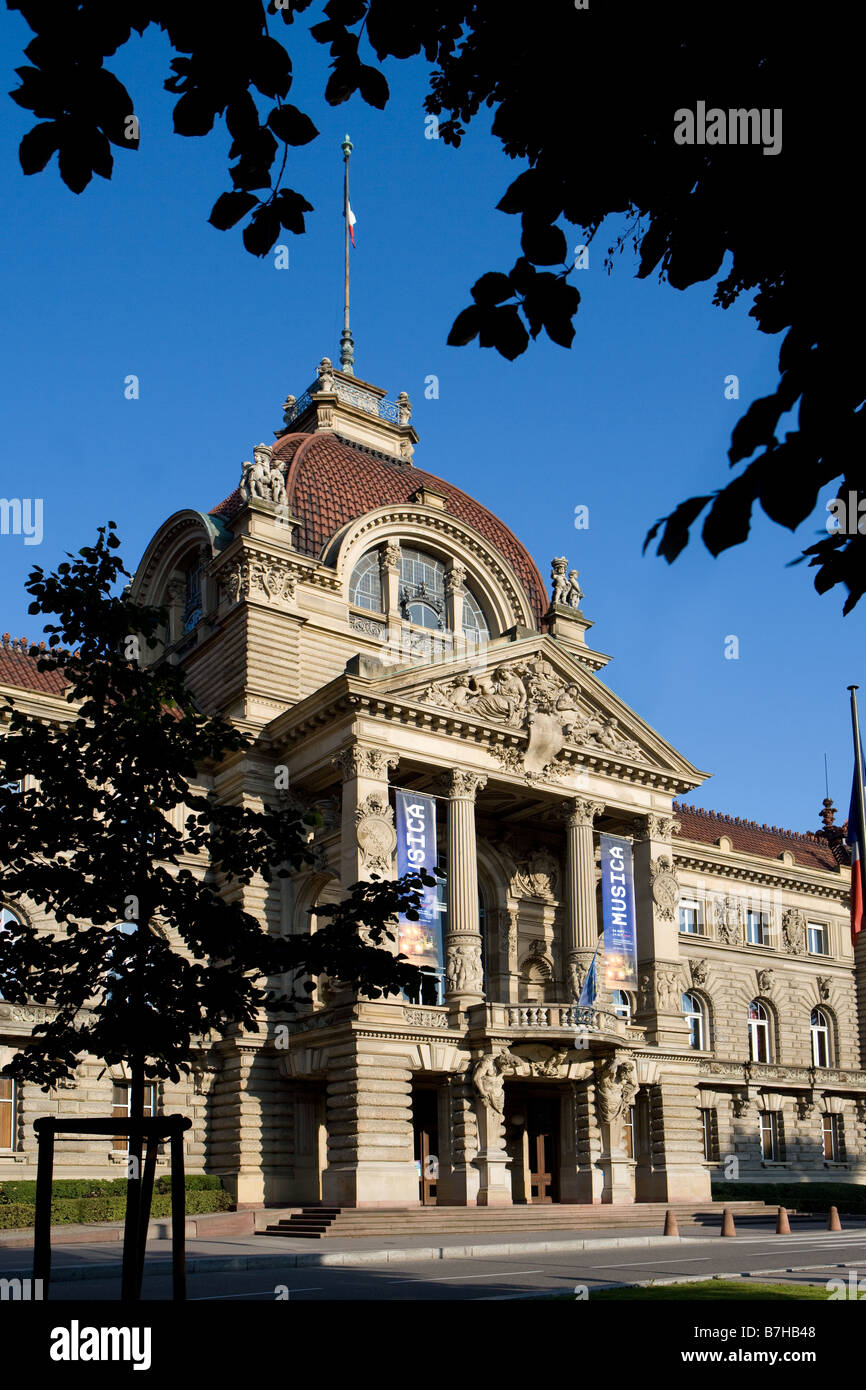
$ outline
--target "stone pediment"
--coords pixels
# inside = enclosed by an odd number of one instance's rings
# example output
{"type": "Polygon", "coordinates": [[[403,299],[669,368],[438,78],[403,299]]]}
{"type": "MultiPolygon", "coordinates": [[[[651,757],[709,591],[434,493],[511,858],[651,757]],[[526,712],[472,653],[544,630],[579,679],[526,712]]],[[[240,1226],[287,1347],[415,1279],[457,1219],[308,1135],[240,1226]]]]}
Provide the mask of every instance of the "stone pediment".
{"type": "Polygon", "coordinates": [[[520,736],[494,745],[504,768],[533,780],[569,775],[577,762],[614,763],[665,771],[698,784],[704,776],[626,706],[592,672],[546,637],[531,642],[488,648],[482,661],[477,654],[470,660],[388,675],[380,683],[390,695],[452,715],[456,723],[472,722],[520,736]]]}

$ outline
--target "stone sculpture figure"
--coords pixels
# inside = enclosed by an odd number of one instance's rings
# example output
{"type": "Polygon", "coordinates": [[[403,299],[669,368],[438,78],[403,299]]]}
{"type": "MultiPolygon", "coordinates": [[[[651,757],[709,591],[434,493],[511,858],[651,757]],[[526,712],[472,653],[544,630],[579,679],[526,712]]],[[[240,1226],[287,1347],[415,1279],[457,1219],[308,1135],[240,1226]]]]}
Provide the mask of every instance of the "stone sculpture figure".
{"type": "Polygon", "coordinates": [[[551,580],[552,590],[552,605],[564,605],[569,583],[567,576],[567,560],[564,556],[552,559],[552,576],[551,580]]]}
{"type": "Polygon", "coordinates": [[[484,1105],[489,1109],[500,1115],[504,1114],[504,1081],[500,1067],[500,1059],[497,1054],[485,1053],[473,1068],[473,1083],[484,1105]]]}
{"type": "Polygon", "coordinates": [[[578,580],[578,569],[572,569],[568,575],[568,580],[565,598],[565,603],[574,609],[579,609],[583,593],[578,580]]]}

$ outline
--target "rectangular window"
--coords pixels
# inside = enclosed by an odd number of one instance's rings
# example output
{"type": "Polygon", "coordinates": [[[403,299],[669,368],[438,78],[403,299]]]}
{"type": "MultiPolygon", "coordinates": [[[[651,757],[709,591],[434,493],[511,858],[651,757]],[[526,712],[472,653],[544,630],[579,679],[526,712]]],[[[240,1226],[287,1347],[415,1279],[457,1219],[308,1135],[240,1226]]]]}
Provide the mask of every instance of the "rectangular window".
{"type": "Polygon", "coordinates": [[[813,923],[808,923],[808,950],[810,954],[825,955],[829,954],[827,928],[823,924],[813,923]]]}
{"type": "Polygon", "coordinates": [[[0,1150],[8,1150],[14,1148],[15,1134],[15,1083],[13,1079],[0,1076],[0,1150]]]}
{"type": "Polygon", "coordinates": [[[627,1110],[624,1119],[624,1146],[626,1154],[630,1158],[634,1158],[635,1152],[634,1140],[635,1120],[635,1108],[633,1104],[627,1110]]]}
{"type": "MultiPolygon", "coordinates": [[[[128,1118],[130,1114],[131,1088],[130,1083],[115,1083],[113,1087],[112,1103],[112,1117],[116,1119],[128,1118]]],[[[156,1083],[146,1083],[144,1089],[144,1107],[143,1111],[145,1119],[156,1114],[156,1083]]],[[[119,1152],[128,1152],[129,1144],[127,1136],[116,1136],[113,1141],[113,1150],[119,1152]]]]}
{"type": "Polygon", "coordinates": [[[715,1108],[705,1108],[700,1111],[702,1125],[704,1158],[707,1162],[717,1162],[719,1158],[719,1152],[717,1114],[715,1108]]]}
{"type": "Polygon", "coordinates": [[[769,945],[769,916],[766,912],[750,910],[746,914],[746,938],[749,944],[762,945],[769,945]]]}
{"type": "Polygon", "coordinates": [[[761,1151],[763,1162],[771,1161],[780,1162],[784,1161],[784,1140],[782,1124],[782,1117],[780,1112],[763,1112],[761,1116],[761,1151]]]}
{"type": "Polygon", "coordinates": [[[838,1149],[838,1117],[832,1114],[822,1116],[823,1150],[824,1160],[837,1161],[838,1149]]]}
{"type": "Polygon", "coordinates": [[[699,903],[695,900],[681,900],[679,907],[679,932],[687,934],[702,934],[699,903]]]}

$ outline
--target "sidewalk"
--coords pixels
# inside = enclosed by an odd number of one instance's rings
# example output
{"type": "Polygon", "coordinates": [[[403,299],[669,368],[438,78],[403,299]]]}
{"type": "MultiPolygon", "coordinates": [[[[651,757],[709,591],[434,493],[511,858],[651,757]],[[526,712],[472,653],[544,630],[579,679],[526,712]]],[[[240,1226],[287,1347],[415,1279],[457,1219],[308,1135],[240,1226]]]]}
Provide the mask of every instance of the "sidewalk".
{"type": "MultiPolygon", "coordinates": [[[[612,1234],[608,1228],[576,1234],[572,1231],[517,1234],[503,1238],[502,1233],[445,1236],[420,1238],[404,1237],[361,1237],[343,1241],[267,1237],[262,1235],[230,1237],[197,1238],[187,1241],[187,1270],[189,1274],[232,1270],[394,1264],[433,1260],[484,1258],[557,1252],[571,1253],[622,1248],[675,1247],[698,1241],[719,1240],[718,1231],[696,1229],[679,1238],[627,1228],[612,1234]]],[[[121,1272],[118,1243],[95,1240],[91,1243],[52,1247],[52,1282],[119,1277],[121,1272]]],[[[32,1276],[31,1249],[0,1247],[0,1278],[32,1276]]],[[[163,1239],[148,1241],[146,1275],[171,1273],[171,1241],[163,1239]]],[[[750,1226],[740,1239],[771,1238],[775,1233],[775,1226],[769,1223],[764,1227],[750,1226]]],[[[823,1235],[824,1222],[802,1227],[803,1234],[823,1235]]],[[[845,1228],[853,1235],[866,1229],[866,1220],[856,1223],[850,1220],[845,1228]]]]}

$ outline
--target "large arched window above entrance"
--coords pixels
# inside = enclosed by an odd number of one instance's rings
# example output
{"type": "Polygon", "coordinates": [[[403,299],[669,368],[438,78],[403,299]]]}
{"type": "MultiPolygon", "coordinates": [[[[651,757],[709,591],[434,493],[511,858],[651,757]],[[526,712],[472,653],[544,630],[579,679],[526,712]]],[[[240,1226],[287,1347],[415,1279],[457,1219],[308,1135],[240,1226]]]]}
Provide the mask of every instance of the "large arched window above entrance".
{"type": "Polygon", "coordinates": [[[379,613],[383,611],[381,572],[378,553],[371,552],[362,557],[352,572],[349,589],[349,602],[356,607],[379,613]]]}
{"type": "Polygon", "coordinates": [[[440,631],[446,627],[445,566],[443,562],[424,552],[403,546],[401,553],[400,606],[402,614],[411,624],[440,631]]]}

